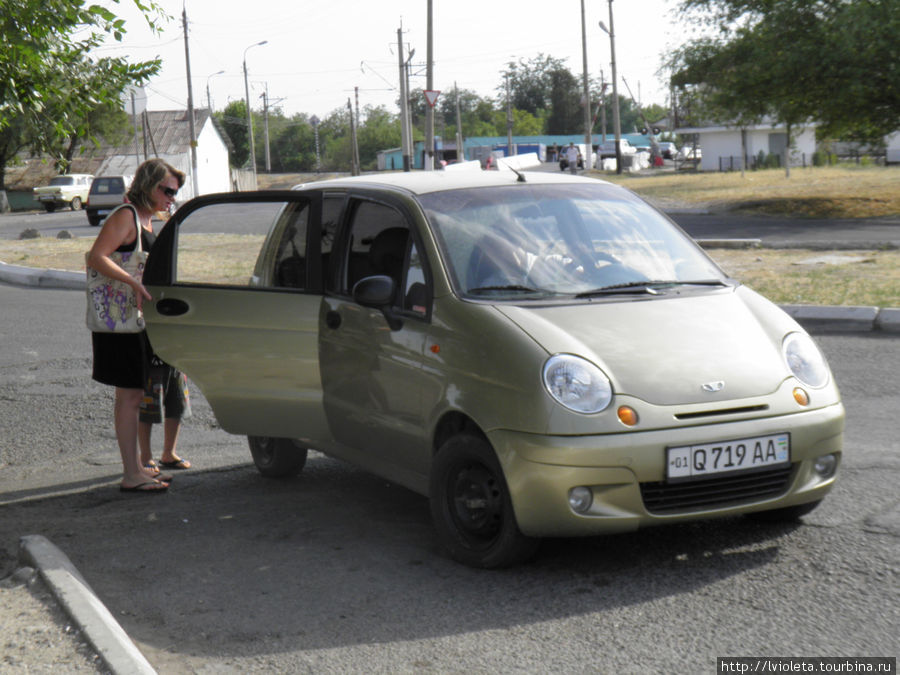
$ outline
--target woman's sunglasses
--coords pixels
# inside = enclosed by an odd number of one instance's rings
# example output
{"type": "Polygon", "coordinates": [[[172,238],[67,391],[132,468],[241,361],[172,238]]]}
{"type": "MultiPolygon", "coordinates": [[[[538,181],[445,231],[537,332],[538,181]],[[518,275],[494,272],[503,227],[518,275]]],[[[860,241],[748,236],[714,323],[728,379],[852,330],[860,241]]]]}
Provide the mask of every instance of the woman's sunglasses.
{"type": "Polygon", "coordinates": [[[160,186],[161,190],[166,196],[170,198],[174,198],[179,190],[173,189],[169,187],[165,186],[160,186]]]}

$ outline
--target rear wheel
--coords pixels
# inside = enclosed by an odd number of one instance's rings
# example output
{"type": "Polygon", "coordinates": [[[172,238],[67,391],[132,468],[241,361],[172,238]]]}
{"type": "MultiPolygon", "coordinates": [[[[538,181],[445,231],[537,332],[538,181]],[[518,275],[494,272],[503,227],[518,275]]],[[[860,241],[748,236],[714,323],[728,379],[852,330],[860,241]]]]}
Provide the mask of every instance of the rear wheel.
{"type": "Polygon", "coordinates": [[[78,197],[74,197],[70,203],[70,207],[72,211],[80,210],[82,207],[82,200],[78,197]]]}
{"type": "Polygon", "coordinates": [[[504,567],[524,562],[536,552],[540,540],[523,535],[519,529],[513,511],[509,491],[500,465],[491,446],[483,439],[463,433],[447,440],[435,456],[431,471],[430,486],[430,508],[439,539],[452,558],[466,565],[483,568],[504,567]]]}
{"type": "Polygon", "coordinates": [[[766,522],[789,522],[798,520],[803,516],[813,511],[821,503],[821,499],[813,502],[787,507],[765,511],[755,512],[746,515],[751,519],[766,522]]]}
{"type": "Polygon", "coordinates": [[[253,436],[248,436],[248,442],[254,462],[260,474],[267,477],[291,477],[300,473],[305,465],[308,451],[307,447],[291,439],[253,436]]]}
{"type": "Polygon", "coordinates": [[[56,208],[56,204],[52,202],[45,202],[44,205],[46,212],[50,213],[54,212],[56,208]]]}

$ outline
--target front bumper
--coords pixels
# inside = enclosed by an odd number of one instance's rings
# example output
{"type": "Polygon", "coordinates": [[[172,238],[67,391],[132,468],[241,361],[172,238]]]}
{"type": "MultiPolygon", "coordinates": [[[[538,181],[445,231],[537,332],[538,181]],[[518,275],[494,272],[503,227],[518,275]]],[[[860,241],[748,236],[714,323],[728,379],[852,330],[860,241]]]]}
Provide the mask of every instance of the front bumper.
{"type": "Polygon", "coordinates": [[[580,536],[632,531],[646,526],[724,516],[785,507],[820,500],[833,486],[835,474],[823,479],[813,468],[816,459],[827,454],[841,455],[845,412],[840,403],[825,408],[794,414],[754,420],[652,431],[588,436],[547,436],[500,430],[487,434],[503,466],[519,528],[528,536],[580,536]],[[783,477],[783,487],[761,495],[737,497],[732,494],[719,503],[671,509],[663,513],[646,508],[641,485],[657,487],[664,482],[665,448],[770,434],[788,431],[791,436],[791,468],[783,477]],[[568,504],[569,490],[579,486],[589,487],[593,495],[593,504],[586,514],[575,513],[568,504]]]}

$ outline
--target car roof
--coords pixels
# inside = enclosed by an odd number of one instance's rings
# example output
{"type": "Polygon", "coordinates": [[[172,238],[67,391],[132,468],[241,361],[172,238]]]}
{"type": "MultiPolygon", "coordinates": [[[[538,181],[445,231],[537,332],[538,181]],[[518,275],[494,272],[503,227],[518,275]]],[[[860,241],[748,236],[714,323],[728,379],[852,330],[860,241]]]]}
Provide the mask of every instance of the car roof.
{"type": "MultiPolygon", "coordinates": [[[[490,187],[514,185],[518,182],[518,173],[501,165],[499,170],[486,171],[478,169],[447,169],[443,170],[384,173],[338,178],[297,185],[294,189],[323,189],[331,187],[350,188],[348,187],[401,190],[417,195],[448,190],[463,189],[477,187],[490,187]]],[[[598,179],[551,172],[522,171],[526,184],[538,185],[583,183],[587,182],[596,183],[598,179]]]]}

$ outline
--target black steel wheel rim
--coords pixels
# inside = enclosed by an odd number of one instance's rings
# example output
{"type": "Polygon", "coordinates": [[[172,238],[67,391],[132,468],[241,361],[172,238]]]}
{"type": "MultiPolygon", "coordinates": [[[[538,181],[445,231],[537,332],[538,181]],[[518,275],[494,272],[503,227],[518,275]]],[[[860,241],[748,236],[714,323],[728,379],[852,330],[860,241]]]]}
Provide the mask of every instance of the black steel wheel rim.
{"type": "Polygon", "coordinates": [[[468,463],[460,466],[450,479],[450,488],[448,496],[450,515],[458,531],[470,546],[479,547],[488,546],[494,542],[501,531],[503,518],[503,498],[502,487],[493,471],[479,463],[468,463]]]}

